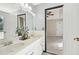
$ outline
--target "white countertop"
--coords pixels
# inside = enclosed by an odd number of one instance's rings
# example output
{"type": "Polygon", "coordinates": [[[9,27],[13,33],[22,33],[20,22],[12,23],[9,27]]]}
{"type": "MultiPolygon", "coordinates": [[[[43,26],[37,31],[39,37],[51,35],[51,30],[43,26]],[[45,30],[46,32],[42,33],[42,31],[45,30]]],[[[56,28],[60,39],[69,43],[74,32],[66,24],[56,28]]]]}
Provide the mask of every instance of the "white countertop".
{"type": "Polygon", "coordinates": [[[29,38],[31,39],[21,40],[17,43],[13,44],[0,48],[0,55],[13,55],[17,53],[18,52],[31,44],[37,40],[44,36],[45,35],[39,35],[37,36],[29,38]]]}

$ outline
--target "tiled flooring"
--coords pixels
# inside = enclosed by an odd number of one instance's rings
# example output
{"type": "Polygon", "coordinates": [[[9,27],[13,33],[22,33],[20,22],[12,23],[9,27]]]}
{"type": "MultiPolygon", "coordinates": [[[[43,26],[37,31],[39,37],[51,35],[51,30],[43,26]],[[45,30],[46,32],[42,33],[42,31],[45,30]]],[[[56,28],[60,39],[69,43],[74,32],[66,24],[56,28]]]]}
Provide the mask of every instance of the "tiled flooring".
{"type": "Polygon", "coordinates": [[[64,54],[63,53],[63,37],[61,36],[49,36],[51,37],[47,37],[47,52],[54,53],[60,55],[64,54]]]}

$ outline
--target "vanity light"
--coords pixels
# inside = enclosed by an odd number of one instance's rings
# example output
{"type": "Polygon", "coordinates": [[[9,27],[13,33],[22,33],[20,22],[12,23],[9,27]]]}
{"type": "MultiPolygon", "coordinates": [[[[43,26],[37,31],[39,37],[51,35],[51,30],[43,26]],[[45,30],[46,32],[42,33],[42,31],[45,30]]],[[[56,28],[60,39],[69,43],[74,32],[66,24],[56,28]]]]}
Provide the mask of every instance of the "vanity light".
{"type": "Polygon", "coordinates": [[[21,3],[20,5],[22,8],[32,10],[31,6],[30,6],[26,3],[21,3]]]}
{"type": "Polygon", "coordinates": [[[28,8],[29,7],[27,3],[25,3],[25,7],[28,8]]]}
{"type": "Polygon", "coordinates": [[[29,9],[32,10],[31,6],[29,6],[29,9]]]}

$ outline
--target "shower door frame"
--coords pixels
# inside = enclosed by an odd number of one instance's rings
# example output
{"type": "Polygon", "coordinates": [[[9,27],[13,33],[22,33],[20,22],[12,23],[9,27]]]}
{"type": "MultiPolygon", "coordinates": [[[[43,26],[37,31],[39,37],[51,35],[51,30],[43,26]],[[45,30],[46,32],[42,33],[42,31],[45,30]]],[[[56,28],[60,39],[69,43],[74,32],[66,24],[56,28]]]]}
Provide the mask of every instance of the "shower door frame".
{"type": "MultiPolygon", "coordinates": [[[[45,9],[45,51],[43,52],[47,52],[47,20],[46,14],[47,10],[49,10],[59,8],[63,7],[65,5],[57,5],[59,6],[52,7],[45,9]]],[[[50,53],[52,54],[53,54],[55,53],[50,53]]],[[[48,52],[49,53],[51,52],[48,52]]]]}

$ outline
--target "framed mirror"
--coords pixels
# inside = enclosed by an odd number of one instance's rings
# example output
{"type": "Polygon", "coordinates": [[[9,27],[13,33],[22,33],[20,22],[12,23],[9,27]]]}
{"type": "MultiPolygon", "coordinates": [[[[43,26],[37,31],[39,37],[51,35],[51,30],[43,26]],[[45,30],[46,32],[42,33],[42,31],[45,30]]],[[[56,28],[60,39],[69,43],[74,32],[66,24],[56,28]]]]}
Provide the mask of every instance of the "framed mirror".
{"type": "Polygon", "coordinates": [[[17,28],[18,36],[22,36],[22,34],[26,29],[26,14],[21,14],[17,15],[17,28]]]}
{"type": "Polygon", "coordinates": [[[0,32],[4,31],[3,30],[3,19],[4,18],[0,17],[0,32]]]}
{"type": "Polygon", "coordinates": [[[0,16],[0,39],[4,39],[4,34],[3,29],[4,31],[3,24],[3,20],[4,20],[3,16],[0,16]]]}

